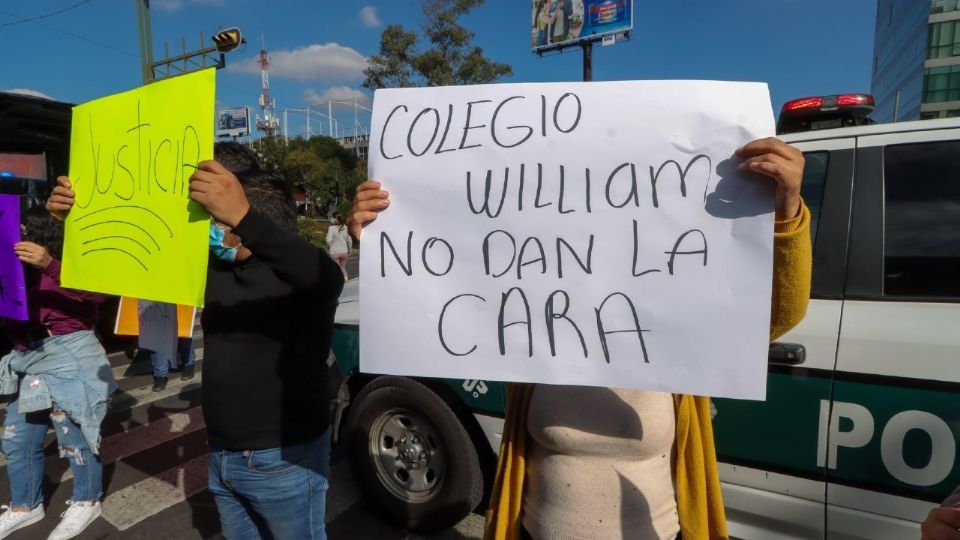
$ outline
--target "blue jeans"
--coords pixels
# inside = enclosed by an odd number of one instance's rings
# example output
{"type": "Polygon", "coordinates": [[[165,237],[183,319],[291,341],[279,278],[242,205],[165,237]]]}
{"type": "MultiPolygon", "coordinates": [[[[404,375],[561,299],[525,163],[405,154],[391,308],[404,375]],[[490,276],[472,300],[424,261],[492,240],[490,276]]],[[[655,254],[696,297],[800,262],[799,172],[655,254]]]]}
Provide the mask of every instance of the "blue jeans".
{"type": "Polygon", "coordinates": [[[223,533],[228,540],[257,540],[261,539],[292,540],[325,540],[325,499],[328,485],[331,432],[329,428],[322,436],[305,444],[268,449],[234,451],[211,447],[209,475],[209,489],[216,501],[223,533]]]}
{"type": "MultiPolygon", "coordinates": [[[[192,338],[178,338],[177,347],[177,360],[181,367],[185,367],[194,365],[196,361],[192,338]]],[[[154,376],[159,377],[168,377],[170,367],[169,363],[154,352],[151,351],[150,355],[153,368],[154,376]]]]}
{"type": "Polygon", "coordinates": [[[79,426],[54,404],[53,412],[40,411],[23,414],[18,412],[19,393],[17,398],[7,405],[5,423],[0,441],[6,458],[11,492],[11,506],[22,506],[32,509],[43,502],[42,483],[44,472],[43,442],[48,428],[52,420],[60,451],[60,456],[68,459],[74,476],[72,500],[77,501],[98,501],[102,494],[102,465],[100,457],[91,451],[79,426]]]}

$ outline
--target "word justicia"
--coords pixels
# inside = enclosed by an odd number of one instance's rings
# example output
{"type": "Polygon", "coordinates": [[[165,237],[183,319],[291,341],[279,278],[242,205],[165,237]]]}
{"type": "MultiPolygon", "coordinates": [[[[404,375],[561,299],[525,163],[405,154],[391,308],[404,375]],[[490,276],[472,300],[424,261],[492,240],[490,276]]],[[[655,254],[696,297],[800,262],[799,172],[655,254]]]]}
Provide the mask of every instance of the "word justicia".
{"type": "Polygon", "coordinates": [[[75,172],[72,180],[77,196],[76,206],[81,209],[87,208],[100,196],[112,196],[123,201],[131,201],[137,194],[156,195],[166,194],[185,198],[188,194],[189,178],[199,161],[201,144],[197,130],[191,125],[184,126],[179,138],[157,137],[153,132],[151,124],[142,114],[138,103],[135,116],[123,133],[104,134],[97,131],[93,118],[88,121],[90,145],[89,149],[92,167],[86,171],[75,172]],[[104,144],[102,140],[110,140],[109,145],[104,144]]]}

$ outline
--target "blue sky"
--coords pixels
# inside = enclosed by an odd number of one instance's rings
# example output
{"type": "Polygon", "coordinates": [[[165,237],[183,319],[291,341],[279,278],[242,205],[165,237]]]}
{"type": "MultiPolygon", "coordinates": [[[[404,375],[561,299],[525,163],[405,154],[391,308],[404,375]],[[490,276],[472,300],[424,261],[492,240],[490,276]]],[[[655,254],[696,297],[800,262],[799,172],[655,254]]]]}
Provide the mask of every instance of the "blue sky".
{"type": "MultiPolygon", "coordinates": [[[[665,79],[700,79],[769,82],[775,111],[788,99],[810,95],[869,91],[876,6],[876,0],[637,0],[632,40],[594,50],[594,80],[665,79]]],[[[228,68],[218,74],[217,101],[222,106],[256,105],[261,80],[255,64],[262,34],[272,58],[271,91],[280,111],[286,108],[320,107],[324,113],[329,98],[348,100],[367,92],[360,89],[365,59],[378,51],[380,31],[390,23],[416,29],[421,17],[419,0],[151,0],[155,58],[161,55],[164,40],[171,43],[171,54],[178,53],[181,37],[188,38],[188,47],[196,48],[200,31],[210,35],[220,27],[239,26],[250,41],[244,49],[228,54],[228,68]]],[[[65,9],[84,0],[4,0],[0,5],[0,50],[5,52],[0,74],[0,90],[25,89],[75,104],[138,86],[141,82],[135,0],[88,0],[66,12],[29,23],[20,20],[65,9]]],[[[580,49],[540,58],[530,52],[530,3],[526,0],[489,0],[462,21],[477,34],[476,42],[492,58],[513,65],[514,75],[505,82],[578,81],[582,70],[580,49]]],[[[353,123],[353,107],[339,106],[335,113],[342,130],[353,123]]],[[[290,134],[303,134],[304,122],[291,113],[290,134]]],[[[311,127],[318,130],[319,116],[311,127]]]]}

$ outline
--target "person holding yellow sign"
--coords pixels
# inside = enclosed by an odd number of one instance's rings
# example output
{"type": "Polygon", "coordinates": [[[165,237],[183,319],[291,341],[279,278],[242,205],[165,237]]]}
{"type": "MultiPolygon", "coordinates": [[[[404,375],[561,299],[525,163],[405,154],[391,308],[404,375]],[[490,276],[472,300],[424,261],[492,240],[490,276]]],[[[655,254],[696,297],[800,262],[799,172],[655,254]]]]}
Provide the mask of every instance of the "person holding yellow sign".
{"type": "MultiPolygon", "coordinates": [[[[301,239],[296,232],[296,214],[290,187],[282,176],[263,170],[247,148],[235,143],[221,143],[215,147],[216,160],[202,161],[190,178],[189,197],[206,208],[212,218],[209,236],[209,259],[204,310],[201,319],[204,337],[203,413],[207,428],[210,450],[209,488],[216,502],[224,535],[228,538],[326,538],[324,518],[331,437],[326,373],[335,311],[344,280],[339,266],[323,251],[301,239]]],[[[48,199],[47,210],[62,213],[70,210],[75,197],[65,180],[48,199]]]]}

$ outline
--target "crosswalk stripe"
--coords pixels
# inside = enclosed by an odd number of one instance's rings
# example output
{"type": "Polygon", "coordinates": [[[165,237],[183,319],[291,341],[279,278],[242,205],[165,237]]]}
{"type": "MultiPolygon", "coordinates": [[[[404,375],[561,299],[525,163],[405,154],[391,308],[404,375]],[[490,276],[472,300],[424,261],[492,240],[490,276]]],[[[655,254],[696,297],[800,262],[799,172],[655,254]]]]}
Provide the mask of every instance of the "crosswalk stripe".
{"type": "Polygon", "coordinates": [[[102,517],[119,530],[123,531],[151,516],[168,508],[205,489],[207,485],[209,455],[205,453],[176,467],[169,469],[158,475],[148,478],[107,495],[102,502],[102,517]]]}
{"type": "MultiPolygon", "coordinates": [[[[143,375],[148,375],[153,373],[153,369],[152,364],[148,361],[142,361],[140,362],[133,362],[116,366],[111,369],[114,379],[118,381],[128,377],[143,375]]],[[[195,349],[196,360],[199,361],[203,359],[203,347],[195,349]]]]}
{"type": "MultiPolygon", "coordinates": [[[[202,373],[198,372],[191,381],[171,380],[166,389],[160,392],[152,392],[151,386],[140,387],[127,392],[118,392],[112,400],[108,415],[121,411],[144,405],[199,388],[201,387],[202,373]]],[[[106,439],[113,440],[124,435],[127,432],[120,432],[106,439]]],[[[0,467],[7,465],[4,455],[0,454],[0,467]]],[[[106,453],[105,442],[100,445],[106,453]]]]}
{"type": "MultiPolygon", "coordinates": [[[[124,362],[111,368],[112,373],[116,381],[120,381],[130,377],[142,375],[147,375],[152,373],[152,365],[148,362],[135,363],[128,360],[123,353],[114,353],[107,356],[114,362],[119,358],[123,358],[124,362]]],[[[203,347],[200,347],[195,350],[196,359],[199,363],[203,358],[203,347]]],[[[0,410],[5,410],[7,403],[0,403],[0,410]]],[[[175,380],[179,380],[174,378],[169,381],[168,388],[171,384],[176,385],[175,380]]],[[[116,405],[116,398],[117,394],[115,392],[112,410],[116,405]]],[[[131,405],[136,406],[137,404],[131,405]]]]}
{"type": "MultiPolygon", "coordinates": [[[[172,440],[205,428],[205,425],[200,407],[195,407],[184,412],[176,413],[130,430],[118,433],[103,440],[101,447],[101,464],[105,466],[172,440]]],[[[44,470],[50,483],[65,482],[73,478],[72,469],[68,467],[64,470],[58,479],[53,478],[58,464],[61,468],[65,465],[57,454],[46,458],[44,470]]]]}
{"type": "Polygon", "coordinates": [[[159,392],[153,392],[150,385],[136,388],[126,392],[119,391],[112,396],[111,403],[110,412],[122,411],[147,404],[188,391],[201,388],[202,374],[198,372],[192,380],[188,381],[181,381],[177,378],[169,381],[167,387],[163,390],[159,392]]]}

